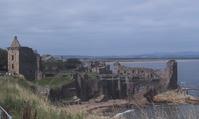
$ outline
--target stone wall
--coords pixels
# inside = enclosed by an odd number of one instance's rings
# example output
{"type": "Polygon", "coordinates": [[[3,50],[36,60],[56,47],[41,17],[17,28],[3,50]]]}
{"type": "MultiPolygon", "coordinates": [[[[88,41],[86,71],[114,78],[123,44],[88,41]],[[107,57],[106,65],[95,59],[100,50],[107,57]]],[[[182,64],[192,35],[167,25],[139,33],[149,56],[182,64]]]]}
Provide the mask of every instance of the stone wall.
{"type": "Polygon", "coordinates": [[[113,74],[104,75],[98,79],[89,79],[88,75],[76,73],[73,77],[75,81],[74,82],[72,86],[72,84],[68,84],[57,90],[52,90],[50,94],[51,94],[51,97],[56,98],[61,98],[71,96],[72,93],[73,97],[75,95],[81,99],[81,101],[87,101],[89,100],[103,95],[104,99],[115,99],[136,98],[144,98],[144,97],[149,101],[153,101],[153,96],[154,96],[159,93],[163,92],[170,89],[176,89],[177,87],[177,65],[176,61],[172,60],[171,60],[167,62],[167,66],[164,71],[158,70],[133,68],[126,70],[129,71],[133,70],[133,73],[131,73],[125,72],[125,76],[124,74],[117,75],[113,74]],[[69,92],[72,87],[76,90],[73,92],[69,92]]]}
{"type": "Polygon", "coordinates": [[[36,79],[37,63],[36,54],[34,53],[32,49],[24,47],[22,47],[21,49],[20,47],[19,62],[19,73],[24,75],[25,78],[31,80],[32,80],[36,79]]]}
{"type": "Polygon", "coordinates": [[[99,95],[100,92],[98,91],[100,91],[99,86],[99,80],[88,79],[90,78],[85,74],[80,74],[76,73],[75,75],[74,73],[74,78],[76,82],[77,96],[83,101],[87,101],[92,98],[97,97],[95,96],[99,95]]]}
{"type": "Polygon", "coordinates": [[[153,69],[148,68],[132,67],[127,67],[122,65],[118,62],[114,64],[113,73],[113,74],[121,76],[128,76],[128,78],[137,79],[148,79],[146,80],[155,79],[159,79],[160,77],[157,73],[157,71],[153,69]]]}
{"type": "Polygon", "coordinates": [[[41,79],[42,75],[41,68],[40,70],[41,64],[40,66],[41,59],[39,55],[34,51],[30,48],[26,47],[22,47],[17,39],[17,37],[15,37],[11,45],[8,49],[8,72],[13,75],[23,75],[26,79],[30,80],[41,79]]]}
{"type": "Polygon", "coordinates": [[[178,87],[178,83],[177,85],[178,81],[177,78],[178,80],[178,76],[177,71],[178,73],[177,68],[177,62],[173,60],[172,60],[167,63],[167,68],[169,69],[167,69],[169,73],[168,75],[169,75],[168,79],[169,81],[168,88],[171,89],[176,89],[178,87]]]}
{"type": "Polygon", "coordinates": [[[19,48],[9,48],[8,51],[8,69],[9,73],[16,74],[14,73],[19,74],[20,74],[19,67],[19,61],[20,63],[19,58],[19,48]]]}
{"type": "Polygon", "coordinates": [[[75,96],[77,95],[76,84],[76,82],[74,81],[70,83],[60,87],[50,89],[49,94],[49,99],[53,102],[62,100],[67,99],[71,99],[75,96]]]}

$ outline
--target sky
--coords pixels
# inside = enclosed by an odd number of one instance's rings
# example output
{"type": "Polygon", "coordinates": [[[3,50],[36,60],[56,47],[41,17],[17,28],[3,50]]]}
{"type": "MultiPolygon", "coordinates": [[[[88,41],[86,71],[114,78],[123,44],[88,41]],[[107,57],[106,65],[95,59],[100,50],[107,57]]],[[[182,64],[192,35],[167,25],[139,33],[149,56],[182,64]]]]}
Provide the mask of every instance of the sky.
{"type": "Polygon", "coordinates": [[[30,47],[38,50],[39,53],[44,54],[69,55],[91,55],[96,56],[119,55],[126,55],[143,54],[159,52],[177,52],[192,51],[199,52],[199,0],[0,0],[0,47],[5,48],[9,46],[14,36],[17,35],[21,45],[30,47]]]}

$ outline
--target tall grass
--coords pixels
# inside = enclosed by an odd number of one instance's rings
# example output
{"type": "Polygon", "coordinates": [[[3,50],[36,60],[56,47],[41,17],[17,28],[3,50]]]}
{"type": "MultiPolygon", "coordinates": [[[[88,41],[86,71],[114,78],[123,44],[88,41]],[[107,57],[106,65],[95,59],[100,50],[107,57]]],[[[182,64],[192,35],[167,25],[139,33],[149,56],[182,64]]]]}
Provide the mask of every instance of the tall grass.
{"type": "Polygon", "coordinates": [[[28,86],[28,85],[25,80],[9,77],[0,77],[0,105],[6,109],[13,117],[13,119],[83,119],[85,115],[84,114],[84,113],[79,110],[76,112],[68,108],[58,107],[51,105],[46,98],[42,98],[36,95],[32,92],[28,86]]]}

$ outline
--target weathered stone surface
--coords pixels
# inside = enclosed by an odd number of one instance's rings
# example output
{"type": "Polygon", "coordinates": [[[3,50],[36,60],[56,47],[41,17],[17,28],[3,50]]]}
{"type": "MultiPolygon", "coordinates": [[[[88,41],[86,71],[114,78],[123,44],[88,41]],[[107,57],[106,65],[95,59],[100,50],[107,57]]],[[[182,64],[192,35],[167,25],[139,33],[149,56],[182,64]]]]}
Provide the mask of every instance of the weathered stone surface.
{"type": "Polygon", "coordinates": [[[178,90],[173,90],[171,91],[172,90],[165,92],[161,94],[159,94],[153,97],[153,100],[158,103],[165,103],[163,102],[178,104],[199,104],[199,98],[194,97],[189,95],[182,91],[182,92],[178,90]]]}
{"type": "Polygon", "coordinates": [[[88,101],[90,99],[99,95],[99,81],[97,80],[88,79],[90,78],[86,75],[88,74],[85,74],[81,75],[77,73],[78,74],[75,74],[74,78],[76,82],[77,96],[83,101],[88,101]]]}
{"type": "MultiPolygon", "coordinates": [[[[127,98],[131,99],[134,98],[138,98],[140,99],[145,97],[149,102],[152,102],[154,96],[169,89],[173,89],[177,88],[177,63],[172,60],[167,63],[167,66],[164,71],[150,69],[140,68],[133,68],[128,69],[126,68],[122,68],[126,70],[124,71],[121,70],[117,72],[125,72],[124,74],[119,73],[118,75],[112,74],[113,75],[107,74],[99,77],[99,79],[89,79],[88,75],[86,74],[80,74],[78,73],[74,74],[73,78],[75,79],[75,85],[73,85],[73,88],[77,90],[75,92],[77,97],[78,97],[83,101],[87,101],[93,98],[96,98],[102,95],[103,97],[104,98],[100,100],[117,99],[123,99],[127,98]]],[[[61,98],[69,96],[70,92],[68,91],[70,87],[70,84],[65,86],[65,88],[58,89],[57,91],[53,90],[52,91],[51,93],[53,97],[56,97],[61,98]]]]}
{"type": "Polygon", "coordinates": [[[41,79],[42,75],[40,67],[41,67],[40,62],[41,59],[39,54],[35,52],[30,48],[26,47],[22,47],[17,39],[16,35],[11,45],[8,49],[8,72],[12,74],[13,75],[24,75],[25,78],[31,80],[37,79],[41,79]]]}
{"type": "Polygon", "coordinates": [[[178,79],[176,78],[178,78],[177,69],[177,62],[174,60],[170,60],[167,64],[167,71],[168,75],[167,73],[168,77],[167,76],[168,79],[166,80],[169,80],[168,87],[168,89],[176,89],[178,86],[177,81],[178,83],[178,79]]]}
{"type": "Polygon", "coordinates": [[[74,81],[70,83],[61,87],[56,88],[52,89],[50,89],[49,95],[49,99],[54,102],[55,101],[59,101],[65,99],[72,99],[72,97],[76,96],[76,87],[75,89],[76,84],[75,81],[74,81]]]}

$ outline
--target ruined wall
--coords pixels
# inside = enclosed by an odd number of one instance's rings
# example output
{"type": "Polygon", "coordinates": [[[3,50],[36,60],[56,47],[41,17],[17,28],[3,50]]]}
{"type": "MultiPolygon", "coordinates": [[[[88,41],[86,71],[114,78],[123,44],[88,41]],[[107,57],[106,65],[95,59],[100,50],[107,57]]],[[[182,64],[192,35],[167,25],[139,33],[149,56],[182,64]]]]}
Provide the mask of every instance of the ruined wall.
{"type": "Polygon", "coordinates": [[[41,56],[38,54],[36,54],[36,62],[37,66],[36,64],[37,68],[36,66],[36,72],[35,76],[37,80],[41,80],[43,78],[42,67],[41,60],[41,56]]]}
{"type": "MultiPolygon", "coordinates": [[[[159,93],[161,93],[168,90],[173,89],[177,89],[178,87],[178,83],[177,85],[178,80],[177,71],[177,62],[174,60],[170,60],[166,63],[166,67],[163,71],[161,70],[150,70],[149,72],[145,72],[146,70],[142,73],[141,74],[153,75],[152,77],[148,78],[148,80],[144,80],[139,82],[134,82],[135,85],[134,86],[135,90],[133,91],[130,92],[135,94],[134,95],[135,98],[135,96],[139,97],[136,95],[147,97],[145,98],[149,101],[153,101],[153,96],[154,96],[159,93]],[[136,90],[138,91],[135,91],[136,90]]],[[[148,76],[145,78],[147,79],[148,76]]]]}
{"type": "Polygon", "coordinates": [[[115,80],[100,80],[99,85],[100,94],[105,96],[103,97],[106,99],[118,99],[125,98],[127,95],[127,87],[125,81],[115,80]]]}
{"type": "Polygon", "coordinates": [[[35,55],[31,49],[27,48],[20,47],[16,48],[12,48],[12,47],[8,49],[8,69],[9,73],[17,75],[21,75],[20,74],[24,75],[25,78],[30,79],[35,79],[36,62],[36,58],[35,55]]]}
{"type": "Polygon", "coordinates": [[[164,71],[160,74],[161,78],[161,83],[162,87],[164,87],[166,89],[174,89],[178,88],[178,75],[177,66],[177,62],[175,60],[171,60],[167,62],[167,65],[164,71]]]}
{"type": "Polygon", "coordinates": [[[146,68],[131,68],[123,66],[122,65],[118,63],[114,64],[115,67],[113,73],[119,77],[113,78],[116,80],[104,80],[103,83],[103,90],[105,90],[104,95],[106,95],[106,97],[113,98],[124,98],[125,96],[118,96],[120,91],[118,91],[121,87],[123,83],[117,83],[117,81],[122,81],[126,80],[125,85],[123,85],[122,89],[127,89],[122,91],[122,93],[127,95],[126,96],[127,97],[146,97],[147,101],[152,101],[152,97],[157,94],[165,91],[169,89],[175,89],[178,87],[177,82],[177,63],[175,60],[171,60],[167,62],[167,66],[166,67],[163,71],[161,70],[157,70],[146,68]]]}
{"type": "Polygon", "coordinates": [[[31,80],[32,80],[36,79],[41,78],[42,74],[40,68],[41,67],[40,62],[40,56],[36,53],[30,48],[26,47],[21,47],[21,46],[16,36],[15,36],[13,41],[11,45],[8,49],[8,72],[12,74],[13,75],[23,75],[26,79],[31,80]]]}
{"type": "Polygon", "coordinates": [[[146,80],[154,79],[158,79],[161,77],[157,74],[156,70],[148,68],[131,67],[126,67],[120,64],[121,63],[118,63],[114,64],[113,74],[115,74],[121,76],[128,76],[129,78],[136,79],[148,79],[146,80]]]}
{"type": "Polygon", "coordinates": [[[81,101],[87,101],[93,98],[95,98],[103,95],[105,99],[115,99],[136,98],[143,98],[145,97],[149,102],[153,101],[153,96],[154,96],[159,93],[163,92],[169,89],[176,89],[177,87],[177,65],[176,61],[172,60],[167,62],[167,66],[164,71],[158,70],[147,69],[141,68],[131,68],[127,70],[124,74],[117,75],[113,74],[104,75],[98,79],[89,79],[88,75],[76,73],[73,77],[75,80],[72,86],[71,84],[70,84],[56,90],[51,90],[50,94],[52,98],[58,99],[75,95],[81,99],[81,101]],[[76,90],[72,92],[70,90],[72,87],[76,90]]]}
{"type": "Polygon", "coordinates": [[[74,78],[76,82],[77,96],[83,101],[87,101],[92,98],[98,95],[99,95],[99,80],[89,79],[89,77],[85,74],[81,75],[83,74],[77,74],[79,73],[75,74],[74,73],[74,78]]]}
{"type": "Polygon", "coordinates": [[[36,79],[37,63],[36,55],[33,51],[32,49],[24,47],[23,47],[21,48],[20,49],[20,54],[19,59],[20,63],[19,61],[20,67],[19,66],[20,72],[20,74],[23,74],[26,79],[32,80],[36,79]]]}
{"type": "Polygon", "coordinates": [[[75,87],[76,87],[76,82],[74,81],[61,87],[57,87],[57,88],[50,89],[49,94],[49,98],[52,102],[59,101],[65,99],[73,99],[71,98],[77,95],[77,91],[75,87]]]}

